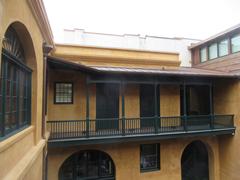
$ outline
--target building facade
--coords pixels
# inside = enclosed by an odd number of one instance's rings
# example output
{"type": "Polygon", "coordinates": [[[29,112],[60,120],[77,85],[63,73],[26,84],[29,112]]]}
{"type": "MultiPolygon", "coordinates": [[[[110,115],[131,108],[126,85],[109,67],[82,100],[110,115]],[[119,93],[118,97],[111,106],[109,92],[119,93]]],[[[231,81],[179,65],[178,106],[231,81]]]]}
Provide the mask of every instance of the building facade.
{"type": "Polygon", "coordinates": [[[135,179],[193,179],[197,177],[204,179],[221,179],[221,154],[224,148],[220,145],[222,140],[231,141],[235,132],[234,121],[235,117],[231,108],[226,107],[232,101],[223,99],[222,95],[228,91],[231,92],[234,84],[237,80],[235,75],[223,71],[181,67],[178,53],[144,51],[127,49],[94,47],[88,46],[56,44],[55,48],[48,60],[48,116],[47,126],[51,134],[48,143],[48,179],[55,179],[135,179]]]}

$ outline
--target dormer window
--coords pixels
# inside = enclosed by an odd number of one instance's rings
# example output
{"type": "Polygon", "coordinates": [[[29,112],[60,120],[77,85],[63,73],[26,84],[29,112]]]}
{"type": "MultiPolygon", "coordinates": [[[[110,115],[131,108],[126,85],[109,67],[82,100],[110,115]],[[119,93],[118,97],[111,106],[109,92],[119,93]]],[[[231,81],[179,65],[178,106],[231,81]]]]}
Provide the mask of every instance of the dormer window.
{"type": "Polygon", "coordinates": [[[221,57],[229,54],[228,49],[229,43],[228,39],[225,39],[223,40],[218,43],[219,51],[219,57],[221,57]]]}
{"type": "Polygon", "coordinates": [[[200,52],[200,56],[201,62],[203,62],[207,61],[207,48],[205,47],[203,48],[201,48],[200,52]]]}
{"type": "Polygon", "coordinates": [[[240,50],[240,35],[238,35],[232,38],[231,39],[231,45],[232,53],[239,52],[240,50]]]}
{"type": "Polygon", "coordinates": [[[214,59],[218,57],[218,52],[217,43],[213,43],[215,44],[211,44],[209,47],[209,59],[214,59]]]}

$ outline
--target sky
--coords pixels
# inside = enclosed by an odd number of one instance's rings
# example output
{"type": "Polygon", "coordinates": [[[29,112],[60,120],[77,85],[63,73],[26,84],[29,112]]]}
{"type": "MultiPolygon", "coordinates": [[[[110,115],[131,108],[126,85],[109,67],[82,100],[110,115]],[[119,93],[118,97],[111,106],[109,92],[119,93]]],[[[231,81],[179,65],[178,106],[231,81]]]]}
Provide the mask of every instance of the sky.
{"type": "Polygon", "coordinates": [[[43,0],[48,16],[53,33],[55,42],[61,42],[63,39],[63,30],[66,29],[75,29],[73,28],[83,29],[87,32],[91,32],[115,34],[139,34],[143,37],[146,35],[164,37],[181,37],[199,39],[205,39],[213,35],[240,23],[240,0],[43,0]]]}

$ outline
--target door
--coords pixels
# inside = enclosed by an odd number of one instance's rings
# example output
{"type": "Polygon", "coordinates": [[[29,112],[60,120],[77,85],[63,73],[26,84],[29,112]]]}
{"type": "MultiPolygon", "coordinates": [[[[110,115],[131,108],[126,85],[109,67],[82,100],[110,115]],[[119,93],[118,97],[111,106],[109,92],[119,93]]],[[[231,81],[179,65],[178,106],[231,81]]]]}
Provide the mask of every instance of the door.
{"type": "Polygon", "coordinates": [[[116,129],[118,128],[119,108],[119,84],[97,84],[96,87],[96,128],[99,129],[116,129]]]}
{"type": "MultiPolygon", "coordinates": [[[[155,104],[154,89],[154,85],[151,85],[145,84],[140,86],[140,110],[141,124],[141,128],[148,127],[154,127],[155,122],[154,118],[155,114],[155,104]]],[[[160,114],[159,99],[159,85],[157,88],[157,98],[156,96],[157,104],[157,116],[161,115],[160,114]]]]}
{"type": "Polygon", "coordinates": [[[182,180],[209,180],[209,170],[208,153],[207,149],[204,144],[200,141],[194,141],[186,147],[182,155],[181,162],[181,168],[182,176],[182,180]]]}

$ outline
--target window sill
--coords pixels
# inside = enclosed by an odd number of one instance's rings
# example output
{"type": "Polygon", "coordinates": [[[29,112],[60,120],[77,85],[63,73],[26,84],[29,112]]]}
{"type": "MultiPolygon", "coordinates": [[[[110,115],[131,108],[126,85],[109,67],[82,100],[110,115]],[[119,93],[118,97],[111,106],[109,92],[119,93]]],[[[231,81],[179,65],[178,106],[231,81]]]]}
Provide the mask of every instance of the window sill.
{"type": "Polygon", "coordinates": [[[33,132],[34,128],[33,126],[29,126],[19,129],[18,130],[13,132],[15,134],[11,136],[10,136],[11,134],[7,135],[9,136],[3,137],[2,136],[2,141],[0,141],[0,153],[4,151],[10,147],[14,144],[22,139],[32,132],[33,132]]]}
{"type": "Polygon", "coordinates": [[[160,168],[150,168],[148,169],[141,169],[140,172],[143,173],[151,172],[160,171],[160,168]]]}

